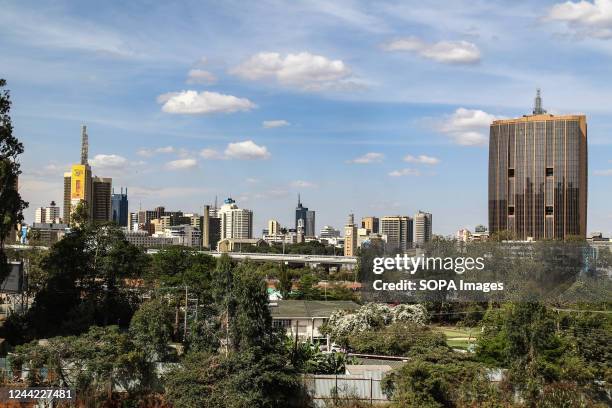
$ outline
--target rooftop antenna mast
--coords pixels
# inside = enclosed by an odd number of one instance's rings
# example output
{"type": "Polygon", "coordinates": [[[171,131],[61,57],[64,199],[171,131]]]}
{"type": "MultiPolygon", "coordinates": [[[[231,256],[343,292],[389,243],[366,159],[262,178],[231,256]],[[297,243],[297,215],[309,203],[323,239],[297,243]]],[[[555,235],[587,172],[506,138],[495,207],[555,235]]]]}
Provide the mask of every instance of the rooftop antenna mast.
{"type": "Polygon", "coordinates": [[[81,132],[81,164],[83,165],[87,165],[88,163],[88,140],[87,127],[84,125],[82,125],[81,132]]]}
{"type": "Polygon", "coordinates": [[[538,88],[536,94],[535,102],[533,112],[534,115],[545,114],[546,112],[547,111],[542,108],[542,103],[541,92],[540,88],[538,88]]]}

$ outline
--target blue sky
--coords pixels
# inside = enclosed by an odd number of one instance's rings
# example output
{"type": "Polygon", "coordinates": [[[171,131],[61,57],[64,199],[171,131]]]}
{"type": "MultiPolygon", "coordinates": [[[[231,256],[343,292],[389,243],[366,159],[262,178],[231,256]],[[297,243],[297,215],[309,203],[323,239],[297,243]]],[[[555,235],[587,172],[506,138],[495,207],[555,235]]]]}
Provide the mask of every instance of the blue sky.
{"type": "Polygon", "coordinates": [[[163,2],[149,1],[57,2],[0,1],[0,77],[5,77],[12,92],[15,133],[25,143],[20,191],[31,204],[25,215],[31,222],[35,207],[62,200],[62,175],[79,157],[80,124],[87,124],[90,138],[90,159],[96,175],[113,177],[115,188],[128,187],[131,210],[156,206],[200,212],[203,204],[232,195],[241,207],[253,209],[258,233],[270,217],[291,225],[298,192],[306,206],[317,211],[317,230],[327,224],[340,228],[351,211],[359,218],[366,215],[413,214],[420,209],[434,213],[434,233],[448,234],[487,221],[487,124],[496,117],[512,117],[530,112],[536,87],[542,88],[545,108],[554,113],[587,113],[589,128],[589,231],[612,232],[611,184],[612,166],[612,0],[589,2],[523,1],[445,1],[442,8],[439,2],[265,1],[163,2]]]}

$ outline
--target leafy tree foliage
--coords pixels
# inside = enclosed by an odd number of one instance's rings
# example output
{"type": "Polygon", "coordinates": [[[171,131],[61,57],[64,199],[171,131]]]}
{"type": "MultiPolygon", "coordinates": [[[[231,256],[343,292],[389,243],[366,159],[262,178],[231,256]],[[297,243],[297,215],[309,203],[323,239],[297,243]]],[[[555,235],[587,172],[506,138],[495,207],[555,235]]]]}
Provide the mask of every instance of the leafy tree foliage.
{"type": "Polygon", "coordinates": [[[0,78],[0,282],[3,281],[8,273],[7,257],[4,251],[4,247],[6,240],[10,234],[23,219],[23,211],[29,204],[22,200],[17,188],[18,184],[18,176],[21,174],[18,156],[24,152],[23,146],[13,134],[13,128],[10,116],[11,101],[9,91],[5,89],[6,81],[0,78]]]}
{"type": "Polygon", "coordinates": [[[169,353],[169,349],[168,345],[171,340],[173,330],[172,325],[173,314],[171,309],[165,301],[157,299],[143,303],[135,313],[131,321],[129,331],[132,340],[137,347],[144,352],[149,361],[162,361],[168,357],[169,353]]]}

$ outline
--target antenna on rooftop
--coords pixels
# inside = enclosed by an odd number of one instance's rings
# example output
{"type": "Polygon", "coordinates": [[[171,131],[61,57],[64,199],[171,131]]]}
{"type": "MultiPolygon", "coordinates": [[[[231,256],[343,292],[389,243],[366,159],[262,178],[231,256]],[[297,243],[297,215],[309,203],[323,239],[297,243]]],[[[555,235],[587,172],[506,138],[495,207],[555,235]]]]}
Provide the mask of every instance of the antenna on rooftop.
{"type": "Polygon", "coordinates": [[[540,88],[537,88],[535,102],[533,112],[534,115],[545,114],[546,112],[547,111],[542,108],[542,103],[541,92],[540,88]]]}
{"type": "Polygon", "coordinates": [[[87,165],[88,163],[88,138],[87,129],[86,125],[82,125],[81,132],[81,164],[83,165],[87,165]]]}

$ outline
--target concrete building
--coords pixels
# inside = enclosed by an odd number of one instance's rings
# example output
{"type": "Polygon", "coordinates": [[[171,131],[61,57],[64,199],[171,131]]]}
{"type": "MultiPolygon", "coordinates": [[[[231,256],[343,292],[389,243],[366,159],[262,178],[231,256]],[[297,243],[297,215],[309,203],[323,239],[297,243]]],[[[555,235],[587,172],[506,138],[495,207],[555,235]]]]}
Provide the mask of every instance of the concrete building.
{"type": "Polygon", "coordinates": [[[37,222],[28,228],[28,237],[29,243],[44,246],[50,246],[62,239],[69,230],[68,225],[59,223],[37,223],[37,222]]]}
{"type": "Polygon", "coordinates": [[[218,252],[251,252],[252,248],[265,245],[267,244],[261,239],[257,238],[226,238],[219,241],[218,246],[218,252]]]}
{"type": "Polygon", "coordinates": [[[92,198],[93,202],[92,215],[92,222],[107,222],[112,220],[112,202],[111,198],[112,192],[112,179],[104,177],[93,177],[92,182],[93,191],[92,198]]]}
{"type": "Polygon", "coordinates": [[[432,240],[432,214],[420,210],[415,214],[414,221],[414,229],[415,237],[414,242],[417,244],[423,244],[432,240]]]}
{"type": "Polygon", "coordinates": [[[380,232],[382,235],[386,235],[387,239],[386,249],[390,251],[396,251],[405,252],[413,247],[413,219],[408,216],[386,216],[381,218],[380,223],[380,232]]]}
{"type": "Polygon", "coordinates": [[[361,227],[367,229],[372,233],[378,233],[380,232],[379,227],[379,221],[380,221],[378,217],[369,216],[367,217],[363,217],[362,220],[361,227]]]}
{"type": "Polygon", "coordinates": [[[202,246],[211,250],[217,250],[217,245],[221,238],[221,220],[218,216],[218,211],[216,207],[212,207],[209,205],[205,205],[202,222],[202,246]]]}
{"type": "Polygon", "coordinates": [[[339,237],[341,236],[340,231],[336,229],[331,226],[325,225],[320,231],[319,237],[322,239],[335,238],[339,237]]]}
{"type": "Polygon", "coordinates": [[[127,187],[125,190],[125,194],[123,188],[121,188],[120,193],[114,193],[114,188],[111,196],[111,201],[112,221],[118,225],[124,227],[128,227],[128,214],[129,216],[128,204],[127,187]]]}
{"type": "Polygon", "coordinates": [[[126,240],[134,245],[145,248],[162,248],[165,246],[178,245],[178,241],[175,237],[157,236],[152,236],[146,231],[126,231],[125,234],[126,240]]]}
{"type": "Polygon", "coordinates": [[[247,239],[252,238],[253,232],[253,215],[252,211],[245,209],[240,209],[232,198],[228,198],[224,202],[218,212],[220,220],[220,239],[222,240],[230,238],[239,239],[247,239]]]}
{"type": "Polygon", "coordinates": [[[569,115],[555,116],[543,110],[540,94],[538,90],[532,115],[512,119],[496,120],[490,125],[489,158],[489,197],[488,201],[490,234],[509,230],[517,240],[564,239],[571,235],[586,238],[587,220],[587,126],[585,115],[569,115]]]}
{"type": "Polygon", "coordinates": [[[268,221],[267,235],[277,235],[281,233],[281,226],[279,222],[276,220],[272,219],[268,221]]]}
{"type": "Polygon", "coordinates": [[[35,223],[50,224],[58,224],[61,222],[60,213],[60,208],[56,205],[55,201],[51,201],[50,205],[47,207],[40,207],[36,209],[35,214],[35,223]]]}
{"type": "Polygon", "coordinates": [[[201,247],[201,232],[198,228],[188,224],[182,225],[176,225],[170,226],[160,233],[156,233],[152,236],[158,237],[173,238],[174,245],[181,245],[190,247],[197,248],[201,247]]]}
{"type": "Polygon", "coordinates": [[[345,226],[344,245],[344,256],[356,256],[357,248],[358,248],[357,227],[354,221],[354,214],[349,214],[347,222],[345,226]]]}

